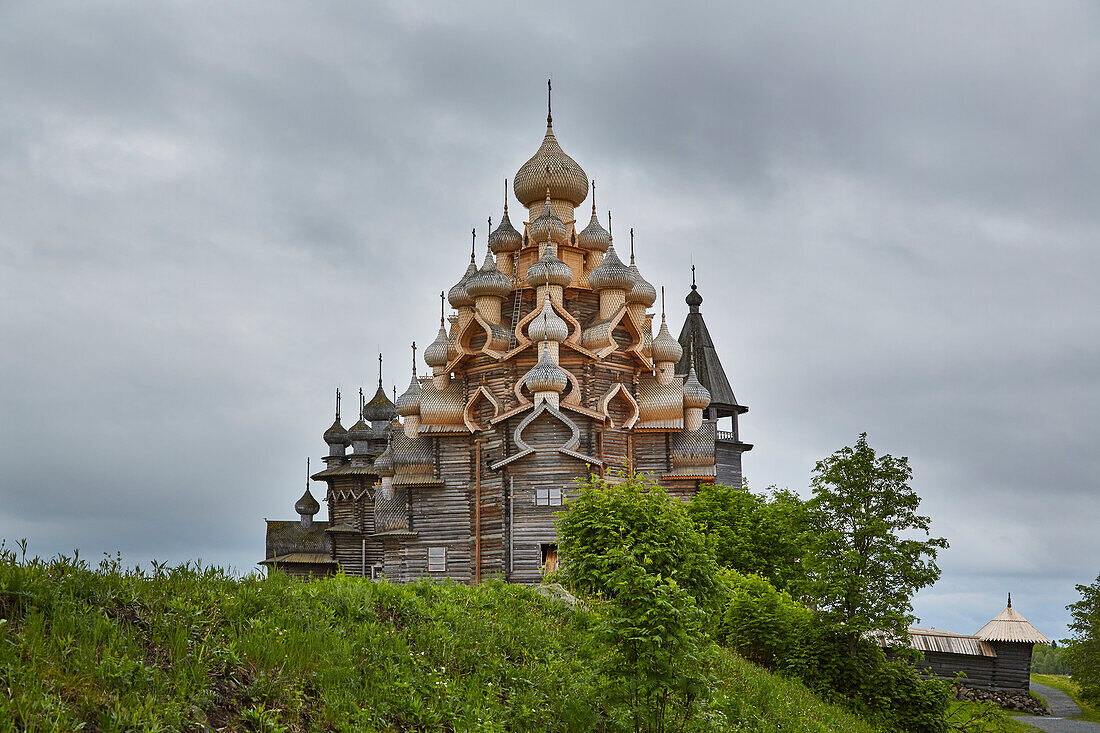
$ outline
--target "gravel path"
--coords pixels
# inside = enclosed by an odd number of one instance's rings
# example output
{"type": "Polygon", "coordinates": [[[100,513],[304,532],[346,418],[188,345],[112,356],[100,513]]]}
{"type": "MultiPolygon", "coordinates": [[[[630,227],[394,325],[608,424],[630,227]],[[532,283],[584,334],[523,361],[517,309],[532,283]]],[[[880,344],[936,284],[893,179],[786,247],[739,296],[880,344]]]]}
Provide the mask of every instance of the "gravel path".
{"type": "Polygon", "coordinates": [[[1080,714],[1080,710],[1070,697],[1060,690],[1044,685],[1032,682],[1030,688],[1045,699],[1053,717],[1033,717],[1019,718],[1020,722],[1026,723],[1049,733],[1100,733],[1100,724],[1074,720],[1064,719],[1070,716],[1080,714]]]}

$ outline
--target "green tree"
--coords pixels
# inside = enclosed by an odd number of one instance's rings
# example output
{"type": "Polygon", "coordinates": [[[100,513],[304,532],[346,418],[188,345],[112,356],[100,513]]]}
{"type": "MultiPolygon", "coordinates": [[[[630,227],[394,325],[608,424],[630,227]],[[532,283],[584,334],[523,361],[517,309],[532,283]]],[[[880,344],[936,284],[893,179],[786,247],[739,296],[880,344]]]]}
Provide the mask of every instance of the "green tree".
{"type": "Polygon", "coordinates": [[[813,497],[808,503],[815,529],[814,540],[808,560],[819,608],[844,630],[852,654],[862,633],[876,628],[902,637],[913,619],[911,599],[916,591],[935,582],[941,573],[935,562],[938,549],[949,547],[946,539],[929,537],[930,518],[916,513],[921,500],[909,485],[913,474],[906,457],[876,456],[863,432],[854,446],[843,448],[816,464],[812,479],[813,497]]]}
{"type": "Polygon", "coordinates": [[[579,494],[569,502],[569,509],[559,514],[557,521],[560,553],[562,557],[561,574],[565,584],[582,593],[613,597],[618,587],[612,576],[622,566],[624,556],[632,557],[649,574],[672,580],[705,608],[719,602],[720,588],[718,568],[704,538],[696,529],[683,502],[669,498],[666,492],[643,476],[632,475],[617,483],[593,476],[583,483],[579,494]]]}
{"type": "Polygon", "coordinates": [[[1082,698],[1091,703],[1100,704],[1100,575],[1092,585],[1076,585],[1082,599],[1066,607],[1072,614],[1073,620],[1069,627],[1075,636],[1063,642],[1064,648],[1063,656],[1072,670],[1074,680],[1079,686],[1082,698]]]}
{"type": "Polygon", "coordinates": [[[803,500],[792,492],[773,488],[771,497],[755,494],[744,488],[739,489],[722,485],[703,485],[687,509],[696,527],[706,536],[719,565],[745,575],[759,575],[765,578],[777,589],[787,591],[796,598],[803,596],[806,590],[806,575],[803,556],[810,515],[803,500]]]}

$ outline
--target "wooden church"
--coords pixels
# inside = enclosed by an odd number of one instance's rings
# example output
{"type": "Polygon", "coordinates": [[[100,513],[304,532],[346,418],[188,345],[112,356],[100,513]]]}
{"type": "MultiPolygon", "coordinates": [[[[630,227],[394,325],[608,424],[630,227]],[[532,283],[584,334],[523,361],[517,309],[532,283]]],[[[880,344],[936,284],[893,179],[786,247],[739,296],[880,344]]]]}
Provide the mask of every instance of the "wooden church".
{"type": "Polygon", "coordinates": [[[663,311],[654,325],[657,289],[643,277],[631,248],[628,265],[618,251],[596,213],[595,184],[558,144],[549,112],[542,146],[513,176],[513,194],[527,212],[518,230],[510,221],[506,183],[503,216],[490,234],[480,267],[472,250],[468,268],[446,296],[453,313],[442,315],[437,335],[421,355],[431,374],[417,374],[415,343],[409,388],[392,403],[381,386],[368,402],[360,393],[358,421],[347,430],[341,424],[338,395],[335,421],[323,436],[328,448],[324,469],[311,478],[326,485],[329,521],[312,521],[320,507],[308,489],[295,506],[299,521],[268,521],[265,566],[301,576],[337,572],[402,582],[427,577],[475,583],[489,575],[520,583],[535,583],[557,559],[554,518],[576,489],[576,480],[594,473],[612,480],[631,471],[647,475],[672,495],[688,501],[703,483],[741,484],[741,454],[753,447],[739,440],[738,417],[748,409],[738,404],[702,317],[700,294],[694,281],[686,298],[690,310],[678,339],[672,337],[663,311]],[[591,194],[591,219],[582,227],[575,213],[591,194]]]}

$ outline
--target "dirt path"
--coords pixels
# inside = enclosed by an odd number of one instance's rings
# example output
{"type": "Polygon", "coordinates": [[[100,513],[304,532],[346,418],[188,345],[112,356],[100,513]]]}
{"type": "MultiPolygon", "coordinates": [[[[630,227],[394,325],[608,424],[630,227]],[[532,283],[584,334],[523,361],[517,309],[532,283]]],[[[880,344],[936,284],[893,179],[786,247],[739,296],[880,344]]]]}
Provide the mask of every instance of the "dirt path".
{"type": "Polygon", "coordinates": [[[1066,719],[1071,716],[1080,714],[1080,709],[1077,705],[1066,693],[1048,686],[1032,682],[1031,689],[1043,697],[1052,713],[1052,717],[1022,717],[1017,719],[1049,733],[1100,733],[1100,724],[1066,719]]]}

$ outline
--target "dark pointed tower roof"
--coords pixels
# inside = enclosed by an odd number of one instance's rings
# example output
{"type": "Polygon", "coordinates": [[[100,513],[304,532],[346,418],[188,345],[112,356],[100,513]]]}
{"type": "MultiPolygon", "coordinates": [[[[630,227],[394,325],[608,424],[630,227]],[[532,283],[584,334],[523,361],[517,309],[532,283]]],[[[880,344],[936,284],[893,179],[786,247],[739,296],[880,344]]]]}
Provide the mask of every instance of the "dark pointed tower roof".
{"type": "Polygon", "coordinates": [[[710,407],[716,409],[719,417],[745,413],[749,408],[738,404],[700,310],[702,299],[695,282],[695,269],[693,265],[691,290],[685,299],[690,308],[678,339],[684,351],[676,369],[677,373],[687,373],[693,360],[698,381],[709,391],[711,398],[710,407]]]}

